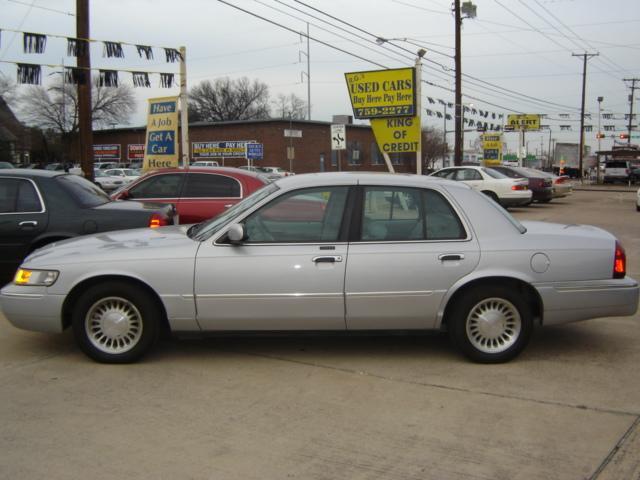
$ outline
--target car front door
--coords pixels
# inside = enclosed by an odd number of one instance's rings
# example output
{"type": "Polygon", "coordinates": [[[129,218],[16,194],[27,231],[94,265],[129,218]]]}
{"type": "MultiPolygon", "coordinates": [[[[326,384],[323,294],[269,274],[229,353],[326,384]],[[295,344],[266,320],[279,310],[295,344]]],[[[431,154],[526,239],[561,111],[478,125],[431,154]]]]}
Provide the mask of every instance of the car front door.
{"type": "Polygon", "coordinates": [[[356,231],[352,233],[346,273],[345,288],[346,322],[348,330],[405,329],[426,329],[436,326],[438,310],[445,294],[456,281],[471,272],[479,262],[479,247],[471,232],[447,197],[434,189],[410,188],[387,186],[364,186],[362,190],[362,216],[354,221],[356,231]]]}
{"type": "MultiPolygon", "coordinates": [[[[151,175],[143,179],[128,189],[126,199],[148,202],[170,203],[177,207],[177,203],[178,199],[182,194],[185,176],[183,173],[159,173],[161,174],[151,175]]],[[[180,223],[185,223],[180,220],[180,223]]],[[[180,213],[178,210],[178,217],[180,213]]]]}
{"type": "Polygon", "coordinates": [[[45,209],[44,204],[36,186],[31,180],[18,178],[0,177],[0,284],[10,280],[17,267],[29,251],[32,241],[46,230],[48,222],[48,213],[45,209]]]}
{"type": "Polygon", "coordinates": [[[206,240],[199,249],[195,267],[195,296],[198,322],[203,330],[344,330],[344,281],[348,244],[344,235],[345,215],[349,186],[333,186],[298,190],[282,194],[243,220],[246,238],[240,245],[233,245],[223,239],[216,243],[206,240]]]}

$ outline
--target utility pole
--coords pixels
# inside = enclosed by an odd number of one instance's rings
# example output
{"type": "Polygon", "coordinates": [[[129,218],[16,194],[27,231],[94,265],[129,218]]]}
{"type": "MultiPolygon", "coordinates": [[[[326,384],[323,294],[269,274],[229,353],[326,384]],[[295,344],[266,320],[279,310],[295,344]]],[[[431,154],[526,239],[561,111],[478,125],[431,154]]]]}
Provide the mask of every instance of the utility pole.
{"type": "Polygon", "coordinates": [[[587,60],[600,54],[596,53],[592,54],[585,53],[583,54],[572,54],[572,56],[577,57],[583,57],[583,68],[582,91],[581,109],[580,128],[579,160],[579,178],[582,182],[583,178],[584,134],[584,116],[585,104],[586,84],[586,80],[587,60]]]}
{"type": "Polygon", "coordinates": [[[462,103],[461,80],[461,33],[462,19],[460,9],[460,0],[455,0],[454,6],[455,10],[455,135],[454,158],[454,165],[459,166],[462,161],[463,138],[462,127],[462,103]]]}
{"type": "Polygon", "coordinates": [[[92,83],[90,53],[90,25],[89,0],[76,0],[76,34],[78,45],[77,65],[84,74],[84,82],[78,82],[78,104],[79,126],[79,151],[81,168],[85,177],[93,182],[94,177],[93,141],[92,132],[92,83]]]}
{"type": "Polygon", "coordinates": [[[625,82],[631,82],[631,93],[629,96],[630,108],[628,128],[628,144],[632,143],[631,142],[632,125],[633,117],[634,90],[636,89],[636,82],[640,82],[640,79],[636,78],[630,79],[624,79],[625,82]]]}
{"type": "Polygon", "coordinates": [[[462,114],[463,110],[461,84],[461,30],[463,18],[475,18],[477,7],[470,1],[465,1],[461,7],[460,0],[455,0],[453,5],[455,21],[455,136],[454,159],[454,165],[459,165],[462,163],[463,149],[463,129],[462,114]]]}

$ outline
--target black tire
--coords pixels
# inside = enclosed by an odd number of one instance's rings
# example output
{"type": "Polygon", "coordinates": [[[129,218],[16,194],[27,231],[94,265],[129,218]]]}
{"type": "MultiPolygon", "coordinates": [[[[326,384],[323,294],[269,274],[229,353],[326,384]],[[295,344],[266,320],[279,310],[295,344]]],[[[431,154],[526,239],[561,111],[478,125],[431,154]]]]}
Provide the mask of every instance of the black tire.
{"type": "Polygon", "coordinates": [[[482,193],[486,195],[497,203],[500,204],[499,198],[497,194],[495,192],[491,191],[483,191],[482,193]]]}
{"type": "Polygon", "coordinates": [[[82,351],[88,356],[97,362],[118,364],[135,362],[150,350],[158,337],[162,312],[154,298],[138,286],[124,282],[111,281],[89,287],[79,298],[73,310],[72,322],[75,339],[82,351]]]}
{"type": "Polygon", "coordinates": [[[481,363],[502,363],[515,358],[524,348],[530,339],[533,328],[533,321],[530,309],[522,296],[508,288],[500,286],[483,286],[474,288],[463,293],[452,307],[447,322],[451,340],[462,353],[473,361],[481,363]],[[493,320],[494,324],[489,324],[484,320],[493,320]]]}
{"type": "Polygon", "coordinates": [[[541,203],[545,204],[551,202],[552,199],[546,198],[548,199],[543,199],[539,200],[539,203],[541,203]]]}

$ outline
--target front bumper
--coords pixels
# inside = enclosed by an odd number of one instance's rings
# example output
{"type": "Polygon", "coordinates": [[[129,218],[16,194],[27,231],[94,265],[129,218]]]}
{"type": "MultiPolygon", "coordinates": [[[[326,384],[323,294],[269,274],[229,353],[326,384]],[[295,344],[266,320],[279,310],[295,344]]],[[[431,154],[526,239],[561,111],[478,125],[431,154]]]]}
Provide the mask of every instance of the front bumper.
{"type": "Polygon", "coordinates": [[[62,313],[62,306],[66,297],[62,295],[52,295],[47,292],[47,287],[27,287],[8,284],[0,292],[0,307],[7,320],[17,328],[34,331],[59,333],[63,331],[62,313]]]}
{"type": "Polygon", "coordinates": [[[627,277],[626,278],[597,281],[587,281],[566,283],[534,284],[541,297],[544,306],[543,325],[554,325],[601,317],[626,316],[634,315],[637,311],[640,292],[640,287],[634,279],[627,277]]]}

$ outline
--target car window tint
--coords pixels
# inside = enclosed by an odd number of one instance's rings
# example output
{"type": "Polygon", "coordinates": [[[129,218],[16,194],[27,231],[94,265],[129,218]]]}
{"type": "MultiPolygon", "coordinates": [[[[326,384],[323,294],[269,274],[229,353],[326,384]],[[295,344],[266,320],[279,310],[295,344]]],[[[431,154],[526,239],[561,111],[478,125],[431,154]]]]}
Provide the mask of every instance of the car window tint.
{"type": "Polygon", "coordinates": [[[187,198],[210,197],[227,197],[237,198],[241,197],[241,187],[239,182],[234,178],[216,174],[190,173],[188,176],[186,185],[182,196],[187,198]]]}
{"type": "Polygon", "coordinates": [[[508,178],[508,177],[499,171],[496,170],[492,168],[483,168],[483,172],[485,172],[485,173],[493,178],[500,179],[508,178]]]}
{"type": "Polygon", "coordinates": [[[421,201],[419,189],[387,187],[366,187],[364,194],[363,217],[362,216],[361,241],[395,241],[424,239],[424,228],[422,224],[420,206],[421,201]]]}
{"type": "Polygon", "coordinates": [[[456,170],[454,169],[447,169],[445,170],[441,170],[437,172],[436,172],[432,175],[438,177],[442,178],[451,179],[455,176],[456,170]]]}
{"type": "Polygon", "coordinates": [[[473,169],[459,169],[457,172],[456,180],[463,181],[478,180],[482,180],[480,173],[473,169]]]}
{"type": "Polygon", "coordinates": [[[25,180],[20,180],[18,184],[18,191],[16,209],[17,212],[42,212],[42,206],[34,185],[30,182],[25,180]]]}
{"type": "Polygon", "coordinates": [[[129,193],[131,198],[177,198],[181,196],[181,188],[184,178],[184,174],[162,174],[151,176],[145,179],[130,189],[129,193]]]}
{"type": "Polygon", "coordinates": [[[108,195],[98,186],[82,177],[78,175],[67,174],[55,177],[55,180],[61,184],[66,192],[70,193],[73,198],[83,207],[90,208],[110,202],[108,195]]]}
{"type": "Polygon", "coordinates": [[[426,219],[426,238],[429,240],[445,240],[462,239],[466,238],[466,233],[461,221],[453,208],[447,200],[438,192],[431,190],[423,190],[423,201],[426,219]]]}
{"type": "Polygon", "coordinates": [[[338,238],[347,196],[348,187],[326,187],[300,190],[280,196],[247,218],[245,222],[248,243],[293,243],[336,242],[338,238]]]}
{"type": "Polygon", "coordinates": [[[12,213],[16,212],[16,205],[18,193],[18,179],[0,178],[0,213],[12,213]]]}

